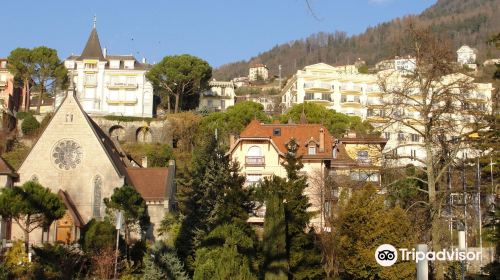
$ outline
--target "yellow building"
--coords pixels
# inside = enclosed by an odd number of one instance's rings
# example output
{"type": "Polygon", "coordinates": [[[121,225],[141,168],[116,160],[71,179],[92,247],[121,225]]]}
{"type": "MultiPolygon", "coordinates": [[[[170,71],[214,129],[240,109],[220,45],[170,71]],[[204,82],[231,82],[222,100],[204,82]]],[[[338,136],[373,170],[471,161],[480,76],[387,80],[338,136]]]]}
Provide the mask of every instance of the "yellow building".
{"type": "MultiPolygon", "coordinates": [[[[284,161],[288,143],[293,139],[298,143],[298,155],[302,157],[303,168],[301,172],[308,177],[308,187],[305,191],[312,206],[309,210],[320,213],[312,219],[311,225],[318,229],[323,228],[325,224],[323,216],[328,215],[331,203],[327,201],[325,179],[329,176],[337,177],[346,176],[351,179],[362,184],[368,181],[378,185],[380,180],[380,152],[385,144],[385,139],[377,138],[363,139],[357,138],[351,134],[341,139],[334,139],[328,130],[322,124],[263,124],[254,119],[242,132],[238,139],[231,139],[229,154],[232,160],[237,161],[241,167],[241,174],[245,176],[247,186],[257,183],[264,178],[274,175],[286,178],[286,171],[282,165],[284,161]]],[[[250,218],[248,222],[258,224],[263,222],[264,209],[250,218]]]]}

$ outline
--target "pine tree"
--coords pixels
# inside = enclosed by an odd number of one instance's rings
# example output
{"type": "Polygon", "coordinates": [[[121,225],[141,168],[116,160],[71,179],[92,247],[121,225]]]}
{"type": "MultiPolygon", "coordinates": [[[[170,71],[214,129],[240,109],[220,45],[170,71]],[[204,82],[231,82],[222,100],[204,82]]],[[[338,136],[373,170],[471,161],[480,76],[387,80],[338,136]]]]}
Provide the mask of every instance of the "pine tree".
{"type": "Polygon", "coordinates": [[[162,279],[181,280],[185,280],[189,279],[186,272],[185,273],[184,267],[174,251],[161,242],[157,242],[153,247],[149,253],[144,256],[144,273],[142,279],[147,280],[158,280],[162,279]]]}
{"type": "Polygon", "coordinates": [[[274,176],[271,180],[265,179],[261,187],[268,192],[267,197],[265,202],[266,206],[265,220],[264,225],[263,252],[263,257],[264,261],[262,267],[263,273],[266,279],[288,279],[288,267],[286,245],[286,232],[285,211],[283,201],[283,195],[281,190],[285,189],[285,180],[279,177],[274,176]]]}
{"type": "Polygon", "coordinates": [[[225,224],[234,224],[240,226],[247,234],[251,235],[251,230],[247,224],[248,214],[253,209],[253,204],[250,200],[251,190],[242,188],[245,180],[238,172],[239,166],[230,160],[219,147],[215,138],[211,137],[205,141],[201,147],[195,151],[189,173],[179,180],[180,190],[179,209],[183,219],[178,237],[174,243],[181,259],[185,262],[187,268],[190,272],[194,271],[195,252],[207,235],[218,226],[225,224]]]}

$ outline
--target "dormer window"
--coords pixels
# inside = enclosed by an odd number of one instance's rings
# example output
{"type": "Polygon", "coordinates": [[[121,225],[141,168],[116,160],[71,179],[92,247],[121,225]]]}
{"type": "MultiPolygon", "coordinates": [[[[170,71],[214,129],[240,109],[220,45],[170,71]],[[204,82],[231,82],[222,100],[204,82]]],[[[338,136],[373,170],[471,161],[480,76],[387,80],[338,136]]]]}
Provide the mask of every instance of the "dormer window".
{"type": "Polygon", "coordinates": [[[281,128],[274,128],[273,131],[273,136],[281,136],[281,128]]]}
{"type": "Polygon", "coordinates": [[[311,142],[308,146],[308,154],[311,155],[316,155],[316,146],[315,144],[311,142]]]}

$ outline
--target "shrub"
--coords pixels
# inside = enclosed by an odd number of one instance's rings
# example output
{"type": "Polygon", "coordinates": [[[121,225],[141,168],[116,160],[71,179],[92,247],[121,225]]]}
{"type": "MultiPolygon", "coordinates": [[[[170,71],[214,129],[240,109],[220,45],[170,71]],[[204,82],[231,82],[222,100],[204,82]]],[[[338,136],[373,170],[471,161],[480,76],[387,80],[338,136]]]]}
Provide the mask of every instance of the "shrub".
{"type": "Polygon", "coordinates": [[[101,221],[97,221],[93,219],[86,226],[82,235],[81,241],[83,250],[88,253],[95,253],[103,250],[108,247],[113,247],[116,241],[116,231],[114,226],[107,220],[101,221]]]}
{"type": "Polygon", "coordinates": [[[11,166],[17,170],[21,165],[24,160],[27,156],[30,150],[29,148],[22,144],[18,142],[16,142],[13,146],[13,147],[10,151],[3,154],[2,156],[11,166]]]}
{"type": "Polygon", "coordinates": [[[32,111],[27,111],[29,112],[23,111],[21,111],[16,113],[16,117],[18,120],[22,120],[24,119],[28,116],[34,116],[32,115],[36,112],[32,111]]]}
{"type": "Polygon", "coordinates": [[[86,257],[75,247],[59,244],[45,244],[41,247],[32,247],[35,253],[33,262],[35,267],[34,269],[35,279],[76,279],[80,274],[85,273],[85,269],[89,266],[86,257]]]}
{"type": "Polygon", "coordinates": [[[36,120],[36,118],[31,115],[28,115],[23,121],[21,128],[24,135],[30,135],[37,131],[40,127],[40,123],[36,120]]]}
{"type": "Polygon", "coordinates": [[[157,242],[153,247],[149,253],[144,256],[144,274],[142,279],[146,280],[161,279],[170,279],[185,280],[189,279],[181,262],[174,251],[166,246],[161,242],[157,242]]]}

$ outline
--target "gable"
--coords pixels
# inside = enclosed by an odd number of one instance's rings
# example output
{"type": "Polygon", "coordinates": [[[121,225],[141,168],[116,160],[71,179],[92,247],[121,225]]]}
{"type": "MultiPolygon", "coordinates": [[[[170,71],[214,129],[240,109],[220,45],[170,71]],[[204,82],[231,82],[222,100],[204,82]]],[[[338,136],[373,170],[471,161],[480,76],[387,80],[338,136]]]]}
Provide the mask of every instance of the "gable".
{"type": "Polygon", "coordinates": [[[106,141],[111,141],[98,133],[89,118],[82,109],[73,94],[69,93],[57,110],[42,134],[35,143],[32,148],[27,157],[19,169],[20,181],[27,181],[31,173],[36,174],[39,179],[48,173],[60,175],[64,177],[71,174],[76,175],[80,172],[90,169],[99,170],[106,170],[106,175],[110,175],[116,177],[124,177],[126,173],[121,170],[119,161],[113,161],[112,156],[106,148],[106,141]]]}

